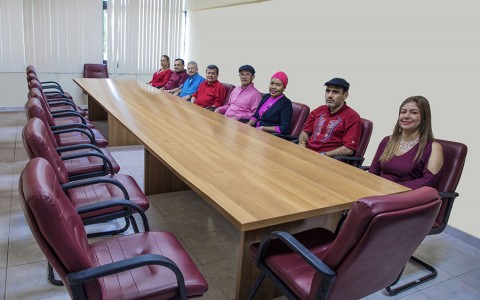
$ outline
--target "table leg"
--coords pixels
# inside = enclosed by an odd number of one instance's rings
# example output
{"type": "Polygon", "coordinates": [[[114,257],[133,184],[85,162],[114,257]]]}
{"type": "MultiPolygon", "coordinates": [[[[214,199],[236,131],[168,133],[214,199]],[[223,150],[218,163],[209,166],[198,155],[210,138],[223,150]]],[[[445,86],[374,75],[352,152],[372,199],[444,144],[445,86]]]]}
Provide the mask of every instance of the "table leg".
{"type": "Polygon", "coordinates": [[[191,188],[186,184],[175,174],[152,154],[151,154],[149,150],[145,148],[144,152],[145,166],[145,174],[144,178],[145,182],[145,186],[144,191],[146,195],[156,194],[188,190],[191,188]]]}
{"type": "Polygon", "coordinates": [[[139,145],[140,143],[135,135],[120,122],[112,115],[108,113],[108,131],[109,129],[108,136],[109,146],[116,146],[135,145],[139,145]]]}
{"type": "Polygon", "coordinates": [[[89,120],[94,121],[106,121],[107,119],[108,114],[106,110],[100,105],[99,106],[98,102],[89,95],[88,96],[88,116],[89,120]]]}

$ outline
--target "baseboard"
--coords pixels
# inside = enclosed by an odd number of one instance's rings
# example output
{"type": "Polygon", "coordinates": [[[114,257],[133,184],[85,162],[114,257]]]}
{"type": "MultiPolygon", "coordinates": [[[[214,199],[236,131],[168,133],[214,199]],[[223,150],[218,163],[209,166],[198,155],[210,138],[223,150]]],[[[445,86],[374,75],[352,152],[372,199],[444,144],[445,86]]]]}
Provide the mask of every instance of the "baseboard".
{"type": "Polygon", "coordinates": [[[0,107],[0,112],[20,112],[24,111],[24,107],[20,107],[20,106],[18,107],[0,107]]]}
{"type": "Polygon", "coordinates": [[[480,249],[480,238],[478,238],[462,231],[456,228],[449,225],[448,224],[444,231],[446,233],[466,243],[479,249],[480,249]]]}

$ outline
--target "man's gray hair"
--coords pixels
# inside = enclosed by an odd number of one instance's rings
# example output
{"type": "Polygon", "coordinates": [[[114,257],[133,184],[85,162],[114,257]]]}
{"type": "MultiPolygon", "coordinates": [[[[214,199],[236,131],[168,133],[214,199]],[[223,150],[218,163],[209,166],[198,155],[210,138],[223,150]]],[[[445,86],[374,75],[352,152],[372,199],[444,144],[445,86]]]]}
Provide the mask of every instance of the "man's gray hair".
{"type": "Polygon", "coordinates": [[[198,68],[198,66],[196,62],[194,61],[190,61],[187,63],[187,67],[189,65],[194,65],[197,70],[198,68]]]}

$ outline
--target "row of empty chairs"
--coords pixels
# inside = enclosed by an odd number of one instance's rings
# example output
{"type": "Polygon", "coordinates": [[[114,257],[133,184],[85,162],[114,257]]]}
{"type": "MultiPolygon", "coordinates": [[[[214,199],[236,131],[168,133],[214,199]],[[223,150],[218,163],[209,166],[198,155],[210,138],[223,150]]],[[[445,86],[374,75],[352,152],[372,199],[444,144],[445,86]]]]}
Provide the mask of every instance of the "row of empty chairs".
{"type": "Polygon", "coordinates": [[[117,174],[120,169],[107,148],[108,142],[88,119],[87,113],[78,109],[73,100],[58,84],[53,82],[41,83],[33,67],[29,66],[26,71],[29,90],[25,111],[28,121],[22,132],[24,146],[30,159],[21,175],[19,186],[23,209],[29,225],[36,240],[48,260],[49,279],[52,283],[65,286],[74,299],[147,299],[154,298],[169,299],[178,298],[183,299],[201,296],[208,288],[207,283],[187,253],[173,235],[167,232],[151,232],[144,212],[149,208],[149,201],[131,175],[117,174]],[[125,225],[118,229],[91,233],[87,236],[112,235],[124,232],[132,225],[134,233],[89,244],[84,226],[116,220],[124,220],[125,225]],[[140,233],[134,214],[140,217],[145,231],[140,233]],[[53,268],[61,279],[55,279],[53,268]]]}

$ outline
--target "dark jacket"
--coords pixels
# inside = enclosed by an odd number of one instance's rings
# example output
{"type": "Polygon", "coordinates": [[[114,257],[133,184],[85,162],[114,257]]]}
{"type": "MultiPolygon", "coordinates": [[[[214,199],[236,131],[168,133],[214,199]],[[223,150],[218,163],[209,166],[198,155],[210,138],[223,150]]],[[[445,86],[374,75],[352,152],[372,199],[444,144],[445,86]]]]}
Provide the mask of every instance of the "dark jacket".
{"type": "Polygon", "coordinates": [[[289,134],[292,117],[293,110],[292,103],[285,95],[280,99],[262,115],[261,119],[258,114],[258,111],[266,101],[270,98],[271,94],[265,94],[260,102],[254,115],[258,122],[260,122],[260,126],[278,126],[282,134],[289,134]]]}

